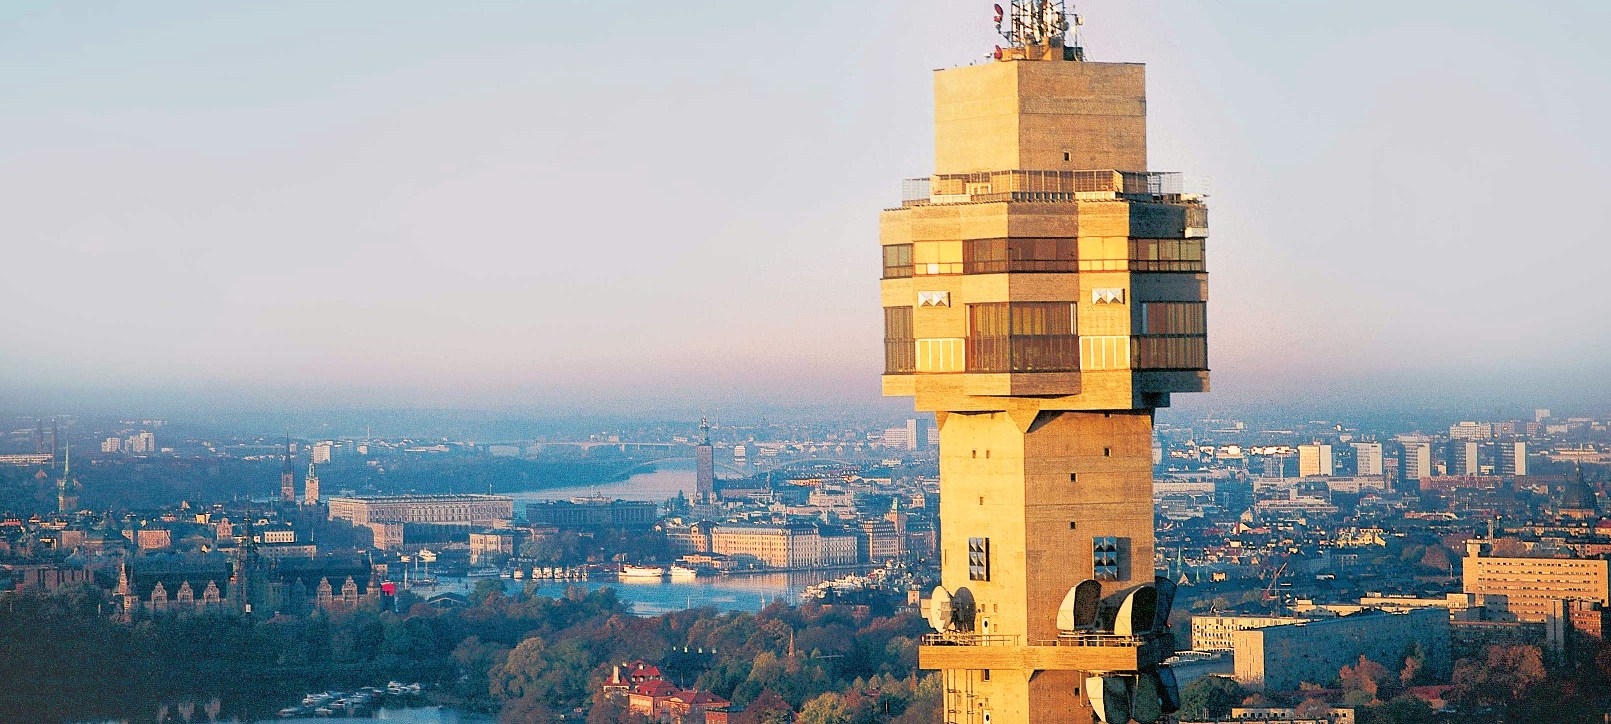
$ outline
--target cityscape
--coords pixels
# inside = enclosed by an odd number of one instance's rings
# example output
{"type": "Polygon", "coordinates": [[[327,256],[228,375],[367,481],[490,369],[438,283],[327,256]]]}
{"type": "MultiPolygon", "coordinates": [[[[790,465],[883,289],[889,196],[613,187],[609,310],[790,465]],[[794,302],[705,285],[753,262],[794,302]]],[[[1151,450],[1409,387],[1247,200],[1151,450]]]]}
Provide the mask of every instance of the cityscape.
{"type": "MultiPolygon", "coordinates": [[[[588,218],[589,257],[543,234],[464,248],[470,277],[445,236],[407,264],[328,246],[318,258],[353,275],[353,307],[293,272],[254,272],[268,257],[151,241],[200,277],[217,263],[240,279],[202,282],[140,342],[79,323],[63,342],[15,303],[18,350],[0,357],[0,722],[280,722],[800,724],[1395,724],[1611,721],[1611,403],[1603,313],[1566,275],[1504,282],[1592,309],[1566,342],[1548,308],[1463,312],[1516,328],[1491,339],[1460,335],[1467,320],[1360,301],[1355,320],[1323,298],[1344,281],[1277,282],[1248,235],[1268,208],[1297,204],[1311,189],[1206,184],[1220,151],[1192,150],[1180,105],[1231,81],[1187,73],[1143,51],[1187,31],[1234,35],[1219,11],[1040,0],[938,9],[882,41],[909,57],[884,102],[932,120],[914,152],[884,149],[928,176],[871,179],[884,195],[826,191],[832,179],[878,175],[893,162],[847,159],[789,205],[845,205],[816,246],[693,192],[705,170],[660,168],[651,206],[621,214],[642,167],[599,173],[556,151],[536,172],[603,184],[566,202],[588,218]],[[771,233],[779,245],[742,262],[662,260],[637,235],[697,220],[745,251],[771,233]],[[1318,352],[1257,345],[1269,320],[1322,308],[1334,311],[1291,339],[1318,352]],[[540,260],[612,267],[621,280],[522,271],[529,246],[540,260]],[[298,325],[235,298],[277,284],[298,325]],[[504,284],[571,299],[524,309],[504,284]],[[680,326],[715,309],[730,338],[680,326]],[[92,358],[46,359],[72,344],[105,351],[92,358]],[[1373,345],[1447,367],[1400,365],[1373,345]],[[1354,334],[1356,357],[1325,342],[1354,334]],[[1517,357],[1484,362],[1491,341],[1517,357]],[[617,315],[648,322],[603,333],[617,315]],[[1423,317],[1406,342],[1397,317],[1423,317]],[[587,297],[601,283],[628,302],[587,297]],[[381,317],[414,315],[404,334],[381,317]],[[433,272],[466,289],[431,288],[433,272]]],[[[496,53],[573,41],[511,39],[482,17],[400,8],[469,34],[429,66],[376,83],[464,82],[496,53]]],[[[233,53],[279,52],[277,23],[310,15],[292,6],[256,19],[222,6],[174,15],[227,39],[278,38],[248,51],[210,49],[242,78],[241,104],[260,91],[233,53]]],[[[525,90],[584,115],[609,106],[578,103],[616,71],[591,40],[579,40],[577,83],[525,90]]],[[[720,29],[634,7],[617,31],[637,44],[720,29]]],[[[0,22],[60,39],[110,31],[69,13],[42,10],[0,22]]],[[[445,162],[434,170],[468,218],[499,185],[445,162]]],[[[755,8],[752,23],[834,34],[841,7],[831,4],[786,19],[755,8]]],[[[893,138],[895,118],[844,110],[820,134],[893,138]]],[[[407,17],[352,45],[378,53],[438,35],[407,17]]],[[[1510,28],[1544,54],[1544,38],[1583,32],[1561,14],[1510,28]]],[[[426,123],[455,144],[491,128],[456,110],[426,123]]],[[[726,37],[720,64],[777,46],[777,39],[726,37]]],[[[1346,7],[1272,11],[1272,22],[1322,25],[1346,7]]],[[[307,50],[354,74],[399,62],[307,50]]],[[[192,143],[235,153],[257,142],[198,133],[192,143]]],[[[757,79],[697,63],[731,93],[757,79]]],[[[1365,208],[1313,221],[1356,233],[1365,208]]],[[[759,136],[806,149],[810,125],[759,136]]],[[[121,299],[101,282],[50,295],[121,299]]],[[[478,81],[433,109],[483,102],[478,81]]],[[[1535,109],[1565,129],[1581,108],[1535,109]]],[[[374,10],[330,8],[332,28],[374,10]]],[[[682,71],[687,51],[666,50],[666,78],[682,71]]],[[[320,220],[371,212],[309,206],[320,220]]],[[[617,142],[579,132],[569,150],[617,142]]],[[[195,213],[249,213],[244,200],[195,213]]],[[[616,59],[642,73],[638,48],[616,59]]],[[[879,9],[867,23],[905,27],[879,9]]],[[[1256,110],[1204,106],[1203,117],[1256,110]]],[[[456,218],[462,234],[492,228],[456,218]]]]}

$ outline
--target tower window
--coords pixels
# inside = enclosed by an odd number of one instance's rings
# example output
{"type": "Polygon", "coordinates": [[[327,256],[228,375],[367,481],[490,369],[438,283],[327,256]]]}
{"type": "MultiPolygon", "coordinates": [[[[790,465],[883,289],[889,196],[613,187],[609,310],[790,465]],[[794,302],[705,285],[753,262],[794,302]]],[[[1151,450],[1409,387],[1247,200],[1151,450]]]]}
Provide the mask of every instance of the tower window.
{"type": "Polygon", "coordinates": [[[1103,457],[1111,457],[1112,452],[1110,447],[1103,447],[1103,457]]]}
{"type": "Polygon", "coordinates": [[[970,326],[966,355],[967,370],[971,372],[1042,372],[1075,371],[1080,369],[1079,343],[1075,331],[1075,304],[1068,302],[1027,302],[1023,303],[988,303],[968,305],[970,326]]]}
{"type": "Polygon", "coordinates": [[[886,359],[885,374],[909,374],[916,370],[916,342],[913,328],[912,307],[885,307],[885,355],[886,359]]]}
{"type": "Polygon", "coordinates": [[[1073,483],[1077,481],[1077,473],[1069,473],[1069,482],[1073,483]]]}
{"type": "Polygon", "coordinates": [[[1063,153],[1063,160],[1066,162],[1072,161],[1072,156],[1071,152],[1065,151],[1063,153]]]}

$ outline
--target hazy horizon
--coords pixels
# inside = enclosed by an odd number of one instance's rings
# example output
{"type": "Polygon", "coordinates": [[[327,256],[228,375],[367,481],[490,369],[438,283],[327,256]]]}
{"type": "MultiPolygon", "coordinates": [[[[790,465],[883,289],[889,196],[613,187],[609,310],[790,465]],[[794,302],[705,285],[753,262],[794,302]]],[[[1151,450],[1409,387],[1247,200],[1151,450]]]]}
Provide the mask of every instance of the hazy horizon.
{"type": "MultiPolygon", "coordinates": [[[[881,400],[876,212],[899,201],[900,180],[931,171],[931,70],[981,60],[994,43],[988,2],[856,3],[840,0],[800,5],[622,3],[602,22],[575,5],[391,2],[0,8],[1,188],[12,203],[4,222],[0,411],[465,409],[690,414],[704,409],[910,409],[909,399],[881,400]]],[[[1211,394],[1176,396],[1180,414],[1276,405],[1602,409],[1611,406],[1611,338],[1598,271],[1611,257],[1562,207],[1577,199],[1586,217],[1611,188],[1611,161],[1596,123],[1611,106],[1611,54],[1598,35],[1611,6],[1579,2],[1525,8],[1493,2],[1091,2],[1079,3],[1093,60],[1148,63],[1152,170],[1182,171],[1210,203],[1211,394]]]]}

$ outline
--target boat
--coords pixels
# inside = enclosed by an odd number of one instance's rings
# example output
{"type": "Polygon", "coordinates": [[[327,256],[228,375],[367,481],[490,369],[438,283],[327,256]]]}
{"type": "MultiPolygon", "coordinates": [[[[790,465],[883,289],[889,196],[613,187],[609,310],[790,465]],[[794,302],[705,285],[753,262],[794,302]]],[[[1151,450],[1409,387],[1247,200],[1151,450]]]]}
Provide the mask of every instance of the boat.
{"type": "Polygon", "coordinates": [[[490,578],[497,577],[501,574],[498,569],[491,567],[484,567],[482,568],[472,569],[465,574],[466,578],[474,579],[479,578],[490,578]]]}
{"type": "Polygon", "coordinates": [[[699,570],[693,567],[680,565],[672,565],[669,570],[670,577],[675,580],[687,580],[696,578],[699,574],[699,570]]]}
{"type": "Polygon", "coordinates": [[[628,564],[623,564],[620,569],[620,578],[637,578],[641,579],[654,578],[656,579],[664,577],[666,573],[665,569],[657,566],[640,566],[628,564]]]}
{"type": "Polygon", "coordinates": [[[519,580],[523,580],[526,576],[525,571],[518,568],[514,570],[512,575],[514,579],[519,580]]]}

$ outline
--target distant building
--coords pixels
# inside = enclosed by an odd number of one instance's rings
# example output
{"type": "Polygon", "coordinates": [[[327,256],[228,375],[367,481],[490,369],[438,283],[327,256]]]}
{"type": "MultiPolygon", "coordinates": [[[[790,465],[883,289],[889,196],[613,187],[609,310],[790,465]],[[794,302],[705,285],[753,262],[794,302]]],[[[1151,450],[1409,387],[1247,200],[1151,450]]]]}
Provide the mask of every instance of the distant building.
{"type": "Polygon", "coordinates": [[[658,518],[658,509],[655,503],[647,501],[609,500],[601,498],[579,498],[566,501],[547,501],[529,504],[526,509],[526,519],[532,524],[553,526],[563,529],[646,529],[653,526],[658,518]]]}
{"type": "Polygon", "coordinates": [[[1380,443],[1353,443],[1356,456],[1356,474],[1360,476],[1380,476],[1384,474],[1383,461],[1383,449],[1380,443]]]}
{"type": "Polygon", "coordinates": [[[1526,443],[1519,441],[1503,441],[1498,444],[1498,451],[1499,471],[1501,475],[1516,476],[1523,476],[1528,475],[1526,443]]]}
{"type": "Polygon", "coordinates": [[[1449,439],[1454,440],[1480,440],[1490,438],[1492,429],[1491,425],[1487,424],[1468,421],[1463,421],[1449,427],[1449,439]]]}
{"type": "Polygon", "coordinates": [[[1407,488],[1414,488],[1413,482],[1422,478],[1434,476],[1435,472],[1432,467],[1431,445],[1427,443],[1406,443],[1401,461],[1401,476],[1407,488]]]}
{"type": "Polygon", "coordinates": [[[1233,653],[1236,680],[1255,690],[1291,691],[1306,683],[1324,685],[1335,680],[1342,666],[1356,664],[1361,655],[1384,665],[1392,672],[1402,665],[1401,656],[1416,643],[1426,655],[1426,671],[1441,681],[1451,675],[1450,620],[1448,612],[1438,607],[1395,613],[1370,612],[1329,619],[1242,630],[1234,633],[1233,653]]]}
{"type": "Polygon", "coordinates": [[[520,532],[512,529],[495,529],[471,532],[469,538],[471,565],[479,565],[486,561],[500,557],[512,557],[517,555],[521,542],[520,532]]]}
{"type": "Polygon", "coordinates": [[[122,440],[117,437],[109,437],[104,439],[101,448],[102,453],[115,453],[120,452],[122,440]]]}
{"type": "Polygon", "coordinates": [[[330,519],[342,518],[357,524],[378,522],[397,523],[447,523],[489,527],[509,521],[513,514],[513,499],[507,496],[479,494],[449,494],[445,495],[415,495],[332,497],[328,499],[330,519]]]}
{"type": "Polygon", "coordinates": [[[1451,440],[1448,447],[1447,472],[1449,476],[1475,476],[1479,474],[1479,444],[1473,439],[1451,440]]]}
{"type": "Polygon", "coordinates": [[[1334,475],[1334,463],[1331,444],[1317,444],[1300,445],[1298,449],[1299,459],[1299,477],[1326,476],[1334,475]]]}
{"type": "Polygon", "coordinates": [[[857,541],[854,535],[822,531],[817,525],[808,523],[779,525],[717,525],[712,530],[711,538],[712,552],[732,557],[749,556],[773,568],[807,568],[853,564],[857,562],[857,541]]]}
{"type": "Polygon", "coordinates": [[[306,505],[316,505],[320,499],[320,481],[317,475],[314,462],[310,462],[304,482],[304,498],[303,503],[306,505]]]}
{"type": "Polygon", "coordinates": [[[1195,615],[1191,617],[1191,649],[1199,651],[1231,651],[1234,647],[1234,634],[1238,631],[1304,622],[1310,619],[1297,617],[1275,616],[1195,615]]]}
{"type": "Polygon", "coordinates": [[[319,464],[330,462],[334,445],[333,441],[321,441],[314,444],[312,448],[312,463],[319,464]]]}
{"type": "Polygon", "coordinates": [[[1467,593],[1506,596],[1510,613],[1523,622],[1548,622],[1561,614],[1561,602],[1568,599],[1597,602],[1603,606],[1611,606],[1611,562],[1603,559],[1533,558],[1488,557],[1482,554],[1482,543],[1474,541],[1468,544],[1468,553],[1463,566],[1463,590],[1467,593]]]}
{"type": "Polygon", "coordinates": [[[708,504],[716,501],[714,482],[714,449],[711,443],[709,433],[710,428],[706,419],[702,417],[700,427],[701,437],[695,449],[696,484],[695,489],[695,503],[708,504]]]}

